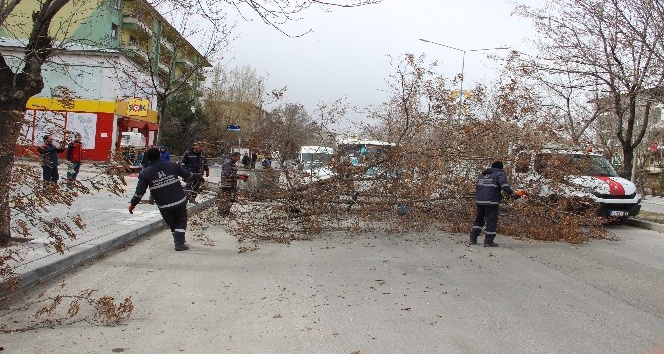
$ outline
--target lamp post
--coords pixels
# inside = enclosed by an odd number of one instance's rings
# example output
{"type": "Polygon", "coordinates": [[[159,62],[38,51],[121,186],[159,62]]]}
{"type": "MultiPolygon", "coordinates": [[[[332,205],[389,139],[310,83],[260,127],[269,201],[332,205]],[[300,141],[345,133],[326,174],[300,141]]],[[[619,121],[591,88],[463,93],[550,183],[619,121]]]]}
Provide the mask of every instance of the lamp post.
{"type": "Polygon", "coordinates": [[[451,49],[462,52],[462,63],[460,84],[459,97],[459,101],[458,118],[461,119],[462,112],[463,96],[463,86],[465,63],[465,56],[467,52],[474,52],[496,50],[500,50],[511,49],[508,47],[482,48],[476,49],[462,49],[443,44],[428,40],[420,38],[420,41],[433,44],[451,49]]]}

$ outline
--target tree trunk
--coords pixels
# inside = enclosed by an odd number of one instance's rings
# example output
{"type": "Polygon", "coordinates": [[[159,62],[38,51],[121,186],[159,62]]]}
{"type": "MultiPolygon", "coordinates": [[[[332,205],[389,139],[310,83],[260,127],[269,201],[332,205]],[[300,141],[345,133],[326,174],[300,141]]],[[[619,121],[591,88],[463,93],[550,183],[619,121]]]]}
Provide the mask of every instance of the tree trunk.
{"type": "Polygon", "coordinates": [[[24,113],[23,111],[10,110],[12,111],[0,111],[0,209],[0,245],[7,245],[11,237],[10,225],[11,219],[9,203],[10,197],[13,165],[14,165],[16,145],[22,124],[24,113]]]}
{"type": "Polygon", "coordinates": [[[634,150],[631,144],[623,144],[623,161],[621,177],[626,179],[631,180],[632,176],[632,168],[634,161],[634,150]]]}

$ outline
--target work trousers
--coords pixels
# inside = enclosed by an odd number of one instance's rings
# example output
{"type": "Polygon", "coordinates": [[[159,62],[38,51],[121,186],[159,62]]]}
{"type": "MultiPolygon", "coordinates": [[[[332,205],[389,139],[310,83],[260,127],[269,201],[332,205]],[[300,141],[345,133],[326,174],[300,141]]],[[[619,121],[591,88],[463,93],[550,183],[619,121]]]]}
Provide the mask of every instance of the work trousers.
{"type": "Polygon", "coordinates": [[[67,174],[67,178],[70,180],[76,180],[78,174],[80,170],[81,162],[72,162],[70,167],[68,170],[67,174]]]}
{"type": "Polygon", "coordinates": [[[496,235],[499,211],[499,205],[481,205],[477,204],[476,215],[470,234],[471,240],[476,240],[484,227],[485,231],[485,236],[484,243],[492,243],[496,235]]]}
{"type": "Polygon", "coordinates": [[[42,166],[43,172],[43,181],[56,183],[59,179],[59,175],[57,165],[53,167],[47,166],[42,166]]]}
{"type": "Polygon", "coordinates": [[[188,179],[185,185],[185,191],[187,195],[190,200],[195,200],[197,196],[197,194],[201,191],[204,180],[202,176],[198,177],[200,178],[192,178],[188,179]]]}
{"type": "Polygon", "coordinates": [[[218,207],[218,214],[222,216],[229,215],[233,204],[236,200],[236,194],[237,188],[230,186],[221,187],[220,193],[217,199],[218,207]]]}
{"type": "Polygon", "coordinates": [[[169,227],[172,233],[174,240],[175,246],[183,245],[185,242],[185,234],[187,226],[187,214],[186,201],[174,207],[165,209],[159,209],[163,219],[169,227]]]}

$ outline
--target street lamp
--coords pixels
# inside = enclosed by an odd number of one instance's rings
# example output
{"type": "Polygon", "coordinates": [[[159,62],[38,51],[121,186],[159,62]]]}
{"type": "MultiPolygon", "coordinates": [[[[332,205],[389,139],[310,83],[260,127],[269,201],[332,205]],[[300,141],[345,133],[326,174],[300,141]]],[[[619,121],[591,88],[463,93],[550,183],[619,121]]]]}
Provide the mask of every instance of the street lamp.
{"type": "Polygon", "coordinates": [[[485,48],[473,49],[467,49],[467,50],[454,47],[447,45],[424,39],[420,38],[420,41],[437,45],[458,51],[463,52],[462,59],[462,63],[460,84],[459,97],[459,103],[458,116],[460,120],[462,114],[463,92],[463,86],[465,63],[465,56],[467,52],[474,52],[494,50],[501,50],[512,49],[508,47],[485,48]]]}

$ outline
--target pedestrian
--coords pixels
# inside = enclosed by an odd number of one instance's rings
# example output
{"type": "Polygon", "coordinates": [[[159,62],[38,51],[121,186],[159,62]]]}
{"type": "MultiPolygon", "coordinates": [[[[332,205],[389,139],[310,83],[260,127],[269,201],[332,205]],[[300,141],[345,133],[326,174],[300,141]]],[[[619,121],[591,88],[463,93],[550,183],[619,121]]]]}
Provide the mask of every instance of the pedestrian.
{"type": "Polygon", "coordinates": [[[248,154],[248,153],[245,152],[243,157],[242,158],[241,162],[242,164],[245,168],[249,168],[250,162],[250,158],[248,154]]]}
{"type": "Polygon", "coordinates": [[[176,251],[181,251],[188,250],[189,246],[185,242],[185,234],[187,226],[187,197],[178,177],[178,176],[189,180],[198,178],[197,174],[188,171],[175,162],[161,161],[160,150],[152,147],[144,154],[144,158],[147,162],[146,167],[139,173],[137,186],[128,208],[131,214],[144,195],[148,187],[158,207],[163,219],[171,230],[173,236],[176,251]]]}
{"type": "Polygon", "coordinates": [[[170,154],[165,146],[160,146],[160,149],[159,147],[161,161],[170,161],[170,154]]]}
{"type": "Polygon", "coordinates": [[[512,189],[503,170],[503,163],[500,161],[494,161],[490,168],[486,169],[479,175],[476,187],[476,216],[470,234],[470,244],[476,244],[483,227],[485,228],[484,247],[496,247],[499,245],[493,241],[496,235],[499,211],[499,205],[502,198],[501,191],[505,191],[509,196],[518,197],[512,189]]]}
{"type": "Polygon", "coordinates": [[[209,169],[205,153],[202,148],[202,143],[198,142],[193,144],[192,148],[185,152],[180,162],[186,170],[197,174],[198,178],[188,180],[185,187],[185,191],[188,196],[189,202],[193,204],[197,204],[196,198],[202,187],[204,181],[203,174],[207,177],[209,177],[209,169]]]}
{"type": "Polygon", "coordinates": [[[238,177],[236,164],[240,159],[240,152],[233,152],[230,156],[225,158],[222,167],[220,185],[220,191],[221,193],[218,199],[219,203],[219,215],[224,216],[230,214],[230,210],[235,199],[235,195],[237,190],[237,183],[238,177]]]}
{"type": "Polygon", "coordinates": [[[83,151],[82,146],[82,135],[76,132],[74,141],[70,142],[67,147],[66,157],[70,164],[67,174],[67,178],[69,181],[76,180],[78,174],[80,170],[82,158],[83,151]]]}
{"type": "Polygon", "coordinates": [[[65,146],[65,141],[61,142],[57,148],[53,143],[52,135],[48,134],[43,136],[43,144],[38,149],[41,159],[41,164],[43,172],[43,181],[48,182],[55,183],[59,180],[58,167],[58,153],[64,152],[65,146]]]}
{"type": "Polygon", "coordinates": [[[270,169],[272,164],[272,157],[268,155],[261,163],[262,167],[265,169],[270,169]]]}
{"type": "Polygon", "coordinates": [[[256,153],[252,153],[251,158],[251,169],[255,169],[256,168],[256,164],[258,159],[258,155],[256,153]]]}

